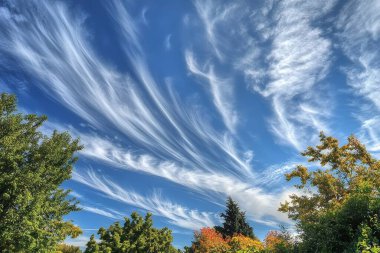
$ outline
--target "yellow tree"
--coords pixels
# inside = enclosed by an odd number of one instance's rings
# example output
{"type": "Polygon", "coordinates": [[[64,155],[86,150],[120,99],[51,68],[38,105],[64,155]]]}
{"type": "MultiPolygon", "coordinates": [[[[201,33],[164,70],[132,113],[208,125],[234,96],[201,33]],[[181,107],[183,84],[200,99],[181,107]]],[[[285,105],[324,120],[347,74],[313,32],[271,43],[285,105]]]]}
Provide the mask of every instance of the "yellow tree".
{"type": "Polygon", "coordinates": [[[297,178],[299,183],[294,186],[304,191],[302,194],[294,194],[290,196],[290,202],[282,203],[279,210],[287,213],[290,218],[295,220],[300,234],[302,252],[352,252],[358,249],[358,241],[362,236],[363,227],[370,227],[365,231],[370,231],[369,240],[370,247],[377,247],[380,236],[380,227],[378,223],[374,224],[371,220],[380,215],[380,161],[374,158],[354,136],[350,136],[346,145],[339,145],[339,141],[335,138],[326,136],[321,132],[320,137],[320,144],[315,147],[308,147],[302,155],[309,158],[308,162],[319,163],[320,169],[311,170],[304,166],[299,166],[293,171],[286,175],[287,180],[297,178]]]}

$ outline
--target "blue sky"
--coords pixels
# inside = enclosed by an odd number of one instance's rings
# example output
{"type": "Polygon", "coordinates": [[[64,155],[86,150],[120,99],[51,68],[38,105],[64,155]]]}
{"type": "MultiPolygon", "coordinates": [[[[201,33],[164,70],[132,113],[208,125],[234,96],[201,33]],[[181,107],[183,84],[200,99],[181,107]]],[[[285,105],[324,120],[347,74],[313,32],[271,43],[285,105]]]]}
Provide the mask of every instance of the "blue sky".
{"type": "Polygon", "coordinates": [[[283,174],[306,162],[298,153],[306,147],[317,143],[319,130],[343,140],[350,134],[357,135],[375,156],[380,152],[380,0],[346,1],[331,0],[323,1],[213,1],[205,0],[183,1],[26,1],[4,0],[0,4],[0,90],[17,94],[22,112],[46,114],[50,120],[42,129],[46,134],[57,128],[79,137],[86,148],[80,153],[72,180],[64,184],[80,200],[83,210],[68,217],[83,228],[84,235],[71,242],[81,246],[101,226],[106,226],[135,210],[141,213],[152,212],[156,226],[173,229],[175,245],[181,247],[190,243],[193,230],[220,223],[219,216],[227,196],[233,197],[245,211],[257,235],[262,239],[268,230],[277,228],[279,224],[292,225],[285,215],[277,212],[278,205],[295,190],[284,179],[283,174]]]}

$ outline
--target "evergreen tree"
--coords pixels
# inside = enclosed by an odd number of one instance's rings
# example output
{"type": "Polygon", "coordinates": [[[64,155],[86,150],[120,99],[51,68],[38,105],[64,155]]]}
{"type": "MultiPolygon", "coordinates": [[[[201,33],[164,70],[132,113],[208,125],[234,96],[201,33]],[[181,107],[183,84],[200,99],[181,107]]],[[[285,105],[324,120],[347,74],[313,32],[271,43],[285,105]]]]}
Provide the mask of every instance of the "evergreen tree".
{"type": "Polygon", "coordinates": [[[228,197],[226,204],[226,208],[225,212],[220,215],[224,221],[222,226],[216,226],[215,229],[225,237],[231,237],[237,234],[240,234],[254,239],[256,238],[254,234],[253,230],[246,220],[245,213],[241,211],[237,203],[233,201],[231,197],[228,197]]]}
{"type": "Polygon", "coordinates": [[[67,199],[69,191],[58,188],[63,181],[70,179],[73,165],[77,159],[72,155],[81,148],[77,140],[72,140],[68,133],[59,133],[55,131],[49,138],[38,131],[47,117],[30,114],[24,115],[16,111],[16,100],[14,96],[3,93],[0,97],[0,252],[54,252],[58,243],[62,241],[69,235],[75,237],[82,232],[69,221],[63,221],[63,216],[77,210],[75,199],[67,199]]]}

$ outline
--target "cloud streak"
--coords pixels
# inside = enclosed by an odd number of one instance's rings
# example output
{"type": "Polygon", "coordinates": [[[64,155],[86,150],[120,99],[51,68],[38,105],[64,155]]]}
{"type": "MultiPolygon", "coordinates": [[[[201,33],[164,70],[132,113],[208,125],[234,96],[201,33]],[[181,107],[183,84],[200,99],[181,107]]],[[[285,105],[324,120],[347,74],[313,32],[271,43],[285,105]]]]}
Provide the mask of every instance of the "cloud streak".
{"type": "Polygon", "coordinates": [[[275,117],[269,122],[275,135],[298,150],[302,150],[305,146],[305,141],[309,139],[310,134],[314,134],[321,130],[327,130],[328,128],[325,120],[329,110],[320,110],[327,105],[326,101],[320,102],[321,94],[318,95],[318,85],[326,76],[330,62],[331,48],[331,42],[322,35],[321,29],[312,25],[313,21],[323,16],[333,5],[333,0],[322,4],[300,1],[285,1],[278,4],[271,17],[274,22],[272,27],[273,31],[270,37],[272,45],[267,60],[268,64],[267,75],[269,81],[266,85],[254,84],[253,89],[271,100],[275,117]]]}
{"type": "Polygon", "coordinates": [[[215,106],[223,119],[224,123],[231,133],[235,133],[235,128],[238,122],[238,114],[233,106],[234,97],[233,90],[233,85],[230,80],[221,78],[215,74],[214,65],[208,64],[201,68],[198,63],[191,51],[187,50],[185,53],[185,58],[188,70],[193,74],[207,81],[209,87],[209,91],[212,97],[215,106]]]}
{"type": "MultiPolygon", "coordinates": [[[[291,192],[290,190],[282,189],[272,193],[268,193],[262,188],[258,186],[266,180],[271,180],[272,174],[268,175],[262,174],[254,181],[257,185],[247,182],[242,178],[234,176],[230,174],[224,174],[219,171],[208,172],[184,167],[179,164],[155,158],[147,154],[141,155],[137,155],[132,152],[116,146],[111,142],[93,135],[87,135],[83,133],[80,134],[82,143],[87,147],[82,152],[82,154],[93,159],[98,160],[116,167],[156,176],[184,186],[212,199],[218,203],[223,204],[225,196],[230,196],[237,200],[247,213],[248,216],[256,221],[267,222],[289,222],[284,214],[278,213],[277,208],[280,202],[284,201],[291,192]]],[[[291,164],[287,164],[286,170],[290,169],[291,164]]]]}
{"type": "Polygon", "coordinates": [[[361,2],[349,1],[340,12],[339,17],[336,23],[339,33],[340,47],[352,63],[345,70],[348,82],[354,93],[364,99],[365,102],[356,104],[360,111],[358,118],[362,125],[358,135],[365,141],[370,151],[379,152],[380,141],[379,116],[374,116],[374,111],[380,112],[380,51],[378,47],[380,40],[380,4],[378,1],[366,0],[361,2]]]}
{"type": "MultiPolygon", "coordinates": [[[[206,32],[212,54],[209,59],[203,59],[195,46],[186,45],[184,67],[204,84],[219,117],[226,127],[223,131],[216,130],[202,107],[194,103],[191,96],[179,98],[173,85],[164,85],[150,70],[150,66],[144,51],[139,24],[129,12],[128,3],[109,1],[105,5],[120,41],[114,45],[120,55],[131,66],[125,71],[112,67],[95,50],[91,36],[86,28],[86,16],[82,13],[73,11],[63,2],[29,1],[12,8],[0,7],[0,51],[5,56],[12,59],[37,80],[35,86],[76,114],[94,129],[94,134],[86,134],[71,128],[73,134],[80,137],[86,148],[81,155],[123,169],[158,177],[185,186],[190,190],[213,199],[217,204],[221,204],[227,194],[235,198],[247,212],[250,219],[267,224],[288,221],[285,216],[277,212],[278,203],[285,199],[289,191],[280,187],[269,192],[259,185],[271,176],[254,172],[251,164],[252,154],[240,147],[236,136],[239,120],[233,78],[222,77],[223,67],[237,70],[249,80],[250,89],[270,101],[274,116],[268,121],[272,131],[278,139],[298,149],[302,148],[306,139],[317,131],[329,128],[325,121],[327,109],[320,113],[326,104],[319,104],[318,84],[326,77],[331,48],[330,41],[323,37],[321,30],[312,26],[312,22],[328,11],[332,4],[326,7],[316,4],[285,1],[272,10],[273,6],[263,6],[269,10],[262,12],[271,20],[254,29],[260,38],[253,37],[243,21],[236,29],[226,29],[235,33],[238,39],[246,42],[243,47],[232,48],[234,41],[224,40],[220,27],[239,16],[238,21],[252,20],[247,11],[237,4],[228,4],[216,9],[212,1],[195,1],[195,7],[206,32]],[[261,40],[270,42],[267,57],[256,47],[261,40]],[[251,63],[256,60],[264,65],[254,69],[251,63]],[[232,52],[237,54],[230,62],[224,61],[232,52]],[[315,9],[324,11],[317,15],[315,9]]],[[[101,192],[111,199],[150,211],[169,220],[172,224],[189,229],[197,228],[214,223],[209,213],[185,208],[155,193],[150,196],[144,196],[131,190],[124,189],[112,180],[90,171],[86,174],[76,174],[77,181],[101,192]]],[[[85,205],[84,210],[112,218],[118,217],[117,212],[85,205]]]]}
{"type": "Polygon", "coordinates": [[[124,6],[120,2],[112,1],[107,6],[120,29],[123,40],[122,47],[127,59],[133,64],[133,76],[129,73],[121,73],[101,62],[89,43],[89,38],[86,34],[83,15],[69,13],[67,6],[59,2],[52,4],[46,1],[37,3],[32,1],[25,5],[20,5],[18,12],[23,15],[23,21],[5,19],[1,24],[1,49],[6,55],[16,58],[30,74],[38,78],[37,85],[53,98],[57,100],[102,132],[118,131],[139,148],[148,150],[157,156],[183,163],[204,170],[211,169],[216,162],[224,165],[222,169],[229,170],[235,173],[251,173],[250,165],[245,163],[241,153],[234,145],[230,138],[213,130],[206,120],[200,117],[194,106],[180,106],[174,91],[169,88],[158,89],[158,85],[150,72],[140,45],[138,28],[124,6]],[[199,155],[198,146],[202,146],[204,155],[199,155]],[[31,8],[35,9],[34,13],[26,11],[31,8]]]}
{"type": "Polygon", "coordinates": [[[207,33],[207,38],[216,54],[217,58],[221,58],[221,50],[232,60],[232,68],[238,70],[245,76],[250,88],[271,102],[274,115],[268,122],[272,132],[280,142],[291,146],[298,150],[302,150],[311,136],[315,139],[317,133],[322,130],[329,130],[327,120],[330,115],[331,104],[326,96],[321,103],[322,92],[325,86],[320,85],[328,73],[332,51],[330,40],[324,37],[322,30],[313,24],[331,10],[334,5],[335,1],[329,1],[322,3],[290,0],[280,2],[268,1],[254,10],[248,4],[244,8],[235,4],[225,4],[209,1],[194,1],[197,11],[207,33]],[[225,41],[225,38],[234,38],[238,41],[243,41],[247,43],[232,43],[236,40],[225,41]]]}
{"type": "Polygon", "coordinates": [[[81,204],[77,206],[85,211],[93,213],[106,217],[114,219],[119,219],[117,220],[123,219],[124,216],[121,213],[111,209],[104,210],[99,208],[86,205],[81,204]]]}
{"type": "MultiPolygon", "coordinates": [[[[162,198],[162,197],[158,192],[154,192],[152,196],[146,197],[136,193],[136,192],[126,190],[111,180],[104,177],[100,177],[91,170],[87,170],[87,173],[80,174],[75,172],[72,178],[76,181],[86,185],[102,193],[107,197],[151,212],[155,215],[161,216],[168,219],[170,223],[183,228],[195,230],[207,226],[213,226],[215,218],[211,213],[201,212],[197,210],[190,210],[172,202],[162,198]]],[[[102,210],[91,208],[87,210],[107,216],[109,213],[102,210]]]]}

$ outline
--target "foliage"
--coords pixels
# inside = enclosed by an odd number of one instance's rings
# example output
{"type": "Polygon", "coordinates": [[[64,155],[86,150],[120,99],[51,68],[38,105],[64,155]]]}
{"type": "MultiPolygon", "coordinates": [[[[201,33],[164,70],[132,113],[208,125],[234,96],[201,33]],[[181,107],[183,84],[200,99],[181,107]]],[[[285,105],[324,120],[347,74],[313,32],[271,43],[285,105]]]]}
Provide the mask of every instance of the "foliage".
{"type": "Polygon", "coordinates": [[[54,252],[57,244],[64,240],[66,236],[76,237],[81,233],[80,229],[68,221],[63,221],[63,216],[77,210],[75,199],[67,200],[68,191],[58,188],[63,182],[71,177],[72,167],[77,158],[73,157],[74,153],[82,148],[76,140],[72,140],[68,133],[59,133],[55,130],[50,137],[45,136],[39,130],[47,117],[30,114],[25,115],[17,113],[16,100],[14,96],[3,93],[0,98],[0,232],[0,252],[54,252]]]}
{"type": "Polygon", "coordinates": [[[268,232],[264,240],[265,246],[265,252],[278,253],[284,253],[297,252],[297,246],[291,235],[289,233],[284,227],[281,227],[281,231],[279,231],[273,230],[268,232]]]}
{"type": "Polygon", "coordinates": [[[357,244],[356,245],[356,252],[369,253],[380,253],[380,237],[379,239],[380,224],[378,215],[374,215],[374,216],[370,218],[369,224],[362,224],[360,227],[360,233],[357,244]]]}
{"type": "Polygon", "coordinates": [[[194,236],[195,240],[193,243],[191,250],[188,248],[184,251],[190,253],[251,253],[260,252],[263,248],[263,244],[259,241],[242,235],[236,234],[232,237],[228,237],[224,238],[221,233],[220,233],[213,228],[202,228],[199,232],[195,232],[194,236]]]}
{"type": "Polygon", "coordinates": [[[264,249],[264,245],[258,240],[257,239],[253,239],[249,237],[241,235],[235,235],[230,239],[228,243],[231,247],[231,251],[233,252],[240,253],[253,253],[260,252],[264,249]]]}
{"type": "Polygon", "coordinates": [[[286,175],[287,179],[298,178],[300,183],[295,186],[303,191],[302,195],[294,194],[290,196],[290,202],[283,203],[279,210],[288,213],[289,217],[296,221],[300,235],[302,252],[354,252],[356,247],[364,247],[369,244],[375,247],[380,237],[379,224],[377,218],[380,214],[380,162],[371,156],[363,145],[353,136],[349,137],[347,145],[339,146],[338,140],[332,137],[328,137],[321,133],[320,138],[320,144],[315,147],[310,147],[301,155],[309,157],[309,162],[318,162],[323,168],[313,171],[303,166],[299,166],[292,172],[286,175]]]}
{"type": "Polygon", "coordinates": [[[194,253],[218,253],[229,252],[230,248],[230,247],[227,242],[219,232],[212,228],[202,228],[199,232],[195,232],[194,235],[195,240],[192,248],[194,253]]]}
{"type": "Polygon", "coordinates": [[[80,253],[82,252],[79,247],[71,245],[63,244],[59,244],[56,249],[56,253],[80,253]]]}
{"type": "Polygon", "coordinates": [[[246,220],[244,212],[240,211],[240,209],[236,202],[229,197],[227,200],[225,212],[220,215],[224,220],[222,226],[215,226],[215,230],[222,234],[224,238],[231,237],[240,234],[254,239],[256,238],[254,234],[252,229],[246,220]]]}
{"type": "Polygon", "coordinates": [[[160,229],[153,228],[153,222],[151,216],[149,213],[144,218],[135,212],[131,214],[131,219],[126,217],[124,225],[122,227],[119,222],[116,222],[107,229],[101,228],[97,231],[100,237],[100,242],[96,242],[94,236],[92,235],[90,240],[87,244],[87,247],[84,253],[108,253],[112,252],[135,253],[171,253],[178,252],[171,244],[173,239],[170,230],[166,228],[160,229]]]}

